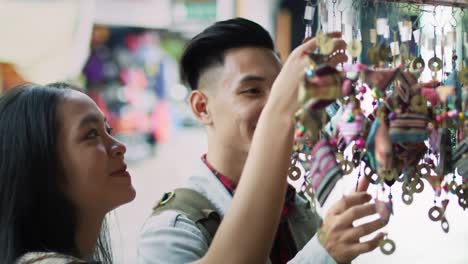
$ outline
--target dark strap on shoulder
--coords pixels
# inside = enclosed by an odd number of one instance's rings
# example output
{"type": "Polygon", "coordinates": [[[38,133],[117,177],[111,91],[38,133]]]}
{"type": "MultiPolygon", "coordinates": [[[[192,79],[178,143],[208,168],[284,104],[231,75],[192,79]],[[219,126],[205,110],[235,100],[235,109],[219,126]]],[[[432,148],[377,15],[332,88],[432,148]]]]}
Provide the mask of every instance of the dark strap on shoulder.
{"type": "Polygon", "coordinates": [[[219,226],[221,219],[214,206],[208,199],[198,192],[188,188],[178,188],[173,191],[175,192],[165,193],[162,198],[154,208],[152,215],[158,215],[165,211],[171,210],[176,211],[184,215],[196,224],[206,239],[209,247],[219,226]]]}

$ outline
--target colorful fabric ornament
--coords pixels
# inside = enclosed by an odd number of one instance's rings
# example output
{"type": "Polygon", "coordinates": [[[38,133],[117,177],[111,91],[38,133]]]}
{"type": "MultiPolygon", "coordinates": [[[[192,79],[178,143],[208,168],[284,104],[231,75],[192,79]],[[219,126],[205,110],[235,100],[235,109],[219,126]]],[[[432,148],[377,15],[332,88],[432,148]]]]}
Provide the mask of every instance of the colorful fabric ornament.
{"type": "Polygon", "coordinates": [[[334,152],[332,147],[327,139],[322,139],[315,145],[311,152],[312,159],[311,160],[310,174],[308,180],[316,194],[317,199],[322,207],[330,193],[336,184],[338,180],[342,178],[342,172],[340,166],[338,166],[334,152]]]}
{"type": "Polygon", "coordinates": [[[376,87],[378,90],[383,91],[392,83],[399,73],[400,69],[399,68],[391,69],[380,69],[374,70],[367,68],[365,71],[365,75],[366,77],[365,82],[369,84],[373,87],[376,87]]]}
{"type": "Polygon", "coordinates": [[[349,103],[346,107],[345,111],[341,117],[340,122],[338,125],[338,129],[340,134],[344,139],[347,146],[362,133],[365,127],[366,123],[366,118],[361,112],[355,113],[355,103],[349,103]]]}
{"type": "Polygon", "coordinates": [[[453,158],[453,162],[454,162],[458,172],[465,180],[468,179],[468,138],[465,138],[457,147],[454,153],[453,158]]]}
{"type": "Polygon", "coordinates": [[[392,161],[393,157],[392,152],[392,146],[390,140],[388,128],[386,124],[382,123],[377,130],[375,137],[375,156],[377,167],[377,171],[379,175],[386,173],[390,170],[392,170],[392,161]]]}
{"type": "Polygon", "coordinates": [[[406,113],[397,115],[395,119],[390,120],[390,138],[392,143],[415,143],[422,142],[428,138],[427,124],[429,120],[426,116],[421,114],[415,113],[406,113]]]}
{"type": "Polygon", "coordinates": [[[439,128],[439,138],[438,143],[440,147],[440,151],[439,164],[436,169],[437,174],[440,175],[445,175],[449,173],[453,172],[452,153],[452,143],[449,129],[447,128],[439,128]]]}
{"type": "Polygon", "coordinates": [[[375,137],[378,129],[380,125],[380,122],[377,118],[372,124],[367,138],[366,145],[367,152],[367,156],[369,160],[369,164],[372,170],[375,171],[377,170],[376,160],[375,159],[375,137]]]}

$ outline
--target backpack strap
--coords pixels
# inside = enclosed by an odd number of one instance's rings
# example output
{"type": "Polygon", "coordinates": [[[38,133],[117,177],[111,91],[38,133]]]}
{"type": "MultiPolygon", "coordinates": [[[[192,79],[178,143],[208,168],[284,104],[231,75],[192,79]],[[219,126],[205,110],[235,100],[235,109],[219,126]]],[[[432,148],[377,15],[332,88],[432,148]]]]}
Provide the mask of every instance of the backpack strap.
{"type": "Polygon", "coordinates": [[[195,223],[206,239],[209,246],[221,222],[221,218],[213,204],[208,199],[198,192],[188,188],[177,188],[173,192],[165,193],[162,198],[154,208],[152,215],[158,215],[165,211],[172,210],[181,213],[195,223]]]}

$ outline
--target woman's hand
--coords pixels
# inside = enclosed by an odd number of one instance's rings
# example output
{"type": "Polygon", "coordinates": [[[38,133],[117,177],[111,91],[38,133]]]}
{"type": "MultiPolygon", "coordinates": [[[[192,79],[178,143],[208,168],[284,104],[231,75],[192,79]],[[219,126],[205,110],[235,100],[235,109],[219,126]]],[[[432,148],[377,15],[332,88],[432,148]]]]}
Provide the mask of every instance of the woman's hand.
{"type": "MultiPolygon", "coordinates": [[[[287,59],[281,71],[273,84],[272,90],[266,106],[267,109],[274,108],[279,113],[283,113],[292,117],[299,107],[298,102],[298,92],[300,83],[304,76],[306,67],[310,65],[311,61],[308,55],[309,52],[314,52],[317,48],[317,42],[316,38],[312,38],[294,50],[287,59]]],[[[345,41],[341,39],[341,33],[336,32],[328,34],[328,35],[332,40],[334,48],[332,54],[337,51],[346,49],[346,45],[345,41]]],[[[347,57],[345,54],[340,52],[330,58],[328,64],[333,67],[340,63],[347,62],[347,57]]]]}

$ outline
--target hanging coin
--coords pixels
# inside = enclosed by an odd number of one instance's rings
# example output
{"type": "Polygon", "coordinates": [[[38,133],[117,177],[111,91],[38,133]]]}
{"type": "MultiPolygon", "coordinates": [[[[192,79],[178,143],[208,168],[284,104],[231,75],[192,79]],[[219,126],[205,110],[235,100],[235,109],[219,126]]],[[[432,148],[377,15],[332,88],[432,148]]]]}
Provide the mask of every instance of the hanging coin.
{"type": "Polygon", "coordinates": [[[297,164],[297,160],[294,160],[292,163],[292,164],[288,171],[288,175],[291,180],[295,181],[299,179],[300,179],[301,175],[302,174],[300,168],[295,164],[297,164]]]}
{"type": "Polygon", "coordinates": [[[444,232],[447,233],[449,232],[450,227],[448,222],[446,218],[444,216],[441,220],[441,226],[444,232]]]}
{"type": "Polygon", "coordinates": [[[419,56],[412,61],[410,66],[412,71],[417,71],[421,72],[424,71],[425,67],[425,63],[422,57],[420,56],[419,56]]]}
{"type": "Polygon", "coordinates": [[[382,239],[379,243],[379,246],[381,250],[382,253],[386,255],[390,255],[395,252],[396,247],[395,242],[392,240],[387,238],[383,240],[382,239]]]}
{"type": "Polygon", "coordinates": [[[456,192],[458,185],[456,181],[454,180],[452,180],[449,186],[450,187],[450,191],[452,194],[456,194],[456,192]]]}
{"type": "Polygon", "coordinates": [[[401,173],[403,174],[401,174],[396,177],[396,181],[400,182],[404,182],[405,180],[405,174],[401,173]]]}
{"type": "Polygon", "coordinates": [[[418,179],[413,186],[413,191],[416,193],[421,193],[424,189],[424,182],[420,179],[418,179]]]}
{"type": "Polygon", "coordinates": [[[334,46],[333,39],[330,38],[326,36],[325,37],[322,44],[318,47],[320,47],[320,53],[324,55],[328,55],[332,53],[334,48],[334,46]]]}
{"type": "Polygon", "coordinates": [[[419,176],[420,175],[424,178],[425,178],[431,175],[431,167],[430,169],[429,165],[425,164],[419,164],[421,165],[417,165],[416,168],[417,172],[419,172],[419,176]]]}
{"type": "Polygon", "coordinates": [[[463,197],[459,197],[459,200],[458,201],[460,206],[464,209],[468,208],[468,201],[467,199],[463,197]]]}
{"type": "Polygon", "coordinates": [[[402,185],[402,189],[403,193],[413,194],[414,192],[414,191],[413,187],[412,187],[410,182],[404,182],[402,185]]]}
{"type": "Polygon", "coordinates": [[[315,37],[317,46],[321,46],[325,41],[325,37],[326,39],[327,37],[324,33],[320,31],[320,32],[317,33],[315,37]]]}
{"type": "Polygon", "coordinates": [[[347,51],[349,55],[353,58],[358,58],[362,51],[362,45],[360,41],[356,39],[353,39],[349,44],[347,47],[347,51]]]}
{"type": "Polygon", "coordinates": [[[434,206],[429,210],[428,214],[429,218],[433,221],[439,221],[443,218],[444,214],[444,212],[442,208],[437,206],[434,206]]]}
{"type": "Polygon", "coordinates": [[[339,163],[342,169],[344,175],[348,175],[349,174],[353,171],[354,167],[354,165],[351,161],[345,160],[341,160],[343,161],[339,161],[341,162],[339,163]]]}
{"type": "Polygon", "coordinates": [[[402,61],[405,61],[409,59],[409,54],[410,56],[408,46],[406,43],[402,43],[404,44],[401,44],[400,49],[400,54],[402,61]]]}
{"type": "Polygon", "coordinates": [[[364,175],[367,180],[371,183],[373,184],[377,184],[381,181],[378,180],[380,179],[378,175],[374,172],[368,164],[366,164],[364,170],[364,175]]]}
{"type": "Polygon", "coordinates": [[[407,205],[408,205],[412,204],[413,200],[413,194],[409,193],[407,193],[403,192],[402,195],[402,201],[407,205]]]}
{"type": "Polygon", "coordinates": [[[384,44],[383,44],[381,45],[380,45],[378,50],[379,54],[379,57],[380,61],[384,62],[388,62],[392,60],[391,54],[391,50],[390,47],[384,44]]]}
{"type": "Polygon", "coordinates": [[[379,63],[379,51],[378,47],[374,46],[374,47],[369,48],[367,55],[370,62],[375,65],[379,63]]]}
{"type": "Polygon", "coordinates": [[[465,85],[468,85],[468,67],[465,67],[460,73],[460,82],[465,85]]]}
{"type": "Polygon", "coordinates": [[[428,61],[428,66],[431,71],[436,72],[440,71],[442,68],[442,63],[441,59],[435,56],[428,61]]]}

